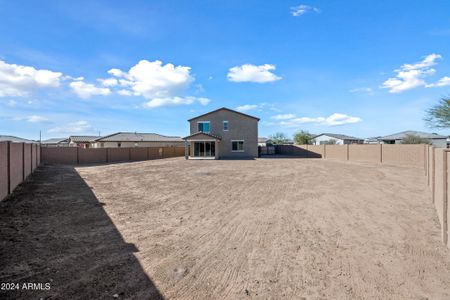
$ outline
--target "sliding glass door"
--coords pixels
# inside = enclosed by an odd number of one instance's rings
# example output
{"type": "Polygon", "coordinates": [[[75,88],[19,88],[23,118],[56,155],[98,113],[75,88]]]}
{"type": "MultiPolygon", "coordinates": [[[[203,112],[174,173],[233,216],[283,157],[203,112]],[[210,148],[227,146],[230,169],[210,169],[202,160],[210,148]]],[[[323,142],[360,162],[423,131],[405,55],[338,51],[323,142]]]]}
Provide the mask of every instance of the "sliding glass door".
{"type": "Polygon", "coordinates": [[[215,155],[215,142],[194,142],[194,157],[214,157],[215,155]]]}

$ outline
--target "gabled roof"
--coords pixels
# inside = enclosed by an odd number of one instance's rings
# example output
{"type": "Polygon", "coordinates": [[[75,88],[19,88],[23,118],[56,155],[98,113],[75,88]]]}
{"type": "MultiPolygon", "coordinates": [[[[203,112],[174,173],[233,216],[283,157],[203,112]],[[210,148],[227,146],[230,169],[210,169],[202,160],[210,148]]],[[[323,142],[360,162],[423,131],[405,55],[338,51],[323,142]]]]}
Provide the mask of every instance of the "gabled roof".
{"type": "Polygon", "coordinates": [[[79,143],[94,142],[100,136],[70,136],[69,138],[72,142],[79,143]]]}
{"type": "Polygon", "coordinates": [[[126,132],[120,132],[102,137],[97,137],[95,141],[102,142],[182,142],[181,137],[175,136],[166,136],[154,133],[148,133],[126,132]]]}
{"type": "Polygon", "coordinates": [[[272,140],[265,137],[258,137],[258,143],[261,143],[272,142],[272,140]]]}
{"type": "Polygon", "coordinates": [[[380,137],[380,140],[400,140],[404,138],[408,135],[416,135],[422,138],[429,139],[446,139],[447,137],[448,136],[444,136],[433,133],[429,133],[417,131],[409,130],[390,135],[384,136],[385,137],[380,137]]]}
{"type": "Polygon", "coordinates": [[[315,136],[313,137],[315,138],[324,135],[332,137],[337,139],[346,140],[364,140],[356,137],[340,134],[327,133],[323,133],[315,136]]]}
{"type": "Polygon", "coordinates": [[[187,140],[192,137],[199,135],[205,135],[217,140],[221,140],[221,137],[211,134],[203,132],[197,132],[195,133],[190,135],[183,138],[185,140],[187,140]]]}
{"type": "Polygon", "coordinates": [[[237,111],[224,107],[217,109],[209,112],[192,118],[187,121],[191,122],[189,121],[208,115],[217,112],[221,110],[226,110],[244,116],[255,119],[259,121],[260,119],[256,117],[250,115],[237,111]]]}
{"type": "Polygon", "coordinates": [[[6,135],[0,135],[0,142],[5,141],[7,141],[19,143],[38,143],[35,141],[18,137],[14,136],[6,135]]]}
{"type": "Polygon", "coordinates": [[[69,138],[49,138],[51,139],[44,140],[40,143],[45,144],[53,144],[64,143],[68,143],[69,138]]]}

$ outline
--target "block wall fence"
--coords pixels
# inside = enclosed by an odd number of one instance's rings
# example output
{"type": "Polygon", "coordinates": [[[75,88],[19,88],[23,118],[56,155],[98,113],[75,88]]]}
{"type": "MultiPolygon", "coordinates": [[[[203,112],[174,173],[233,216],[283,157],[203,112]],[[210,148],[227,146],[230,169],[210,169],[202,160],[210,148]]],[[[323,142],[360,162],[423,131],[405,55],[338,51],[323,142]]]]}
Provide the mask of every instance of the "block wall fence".
{"type": "Polygon", "coordinates": [[[42,163],[57,164],[68,164],[70,165],[83,164],[122,162],[148,160],[185,156],[185,147],[145,147],[123,148],[87,148],[87,149],[75,147],[41,147],[42,163]]]}
{"type": "Polygon", "coordinates": [[[441,238],[444,244],[450,249],[450,209],[449,205],[450,185],[450,149],[437,148],[429,145],[405,145],[375,144],[371,145],[352,144],[348,145],[276,145],[276,154],[291,155],[307,158],[321,158],[333,160],[366,162],[389,165],[411,167],[425,175],[426,182],[430,189],[431,198],[439,220],[441,232],[441,238]]]}
{"type": "Polygon", "coordinates": [[[40,148],[39,144],[5,142],[0,142],[0,201],[8,195],[22,182],[41,164],[40,148]]]}
{"type": "Polygon", "coordinates": [[[428,145],[397,145],[381,144],[352,144],[348,145],[276,145],[276,154],[293,155],[300,157],[311,158],[321,158],[338,160],[357,161],[365,162],[380,163],[392,165],[407,166],[426,169],[427,159],[426,155],[428,145]]]}

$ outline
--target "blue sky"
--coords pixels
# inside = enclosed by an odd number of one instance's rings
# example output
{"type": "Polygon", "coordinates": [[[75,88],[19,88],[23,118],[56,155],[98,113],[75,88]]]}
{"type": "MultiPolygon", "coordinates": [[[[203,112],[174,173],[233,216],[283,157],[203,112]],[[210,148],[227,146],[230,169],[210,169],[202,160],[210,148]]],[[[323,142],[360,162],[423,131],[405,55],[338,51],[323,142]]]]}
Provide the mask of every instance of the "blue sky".
{"type": "Polygon", "coordinates": [[[43,138],[88,134],[107,134],[119,131],[153,132],[170,135],[188,135],[188,125],[186,120],[196,115],[224,106],[260,117],[260,136],[266,136],[280,131],[290,135],[299,130],[307,130],[314,133],[331,132],[364,137],[383,135],[410,129],[450,134],[450,132],[427,128],[423,121],[424,111],[450,92],[450,1],[444,1],[337,1],[43,1],[0,1],[0,133],[37,139],[41,129],[43,138]]]}

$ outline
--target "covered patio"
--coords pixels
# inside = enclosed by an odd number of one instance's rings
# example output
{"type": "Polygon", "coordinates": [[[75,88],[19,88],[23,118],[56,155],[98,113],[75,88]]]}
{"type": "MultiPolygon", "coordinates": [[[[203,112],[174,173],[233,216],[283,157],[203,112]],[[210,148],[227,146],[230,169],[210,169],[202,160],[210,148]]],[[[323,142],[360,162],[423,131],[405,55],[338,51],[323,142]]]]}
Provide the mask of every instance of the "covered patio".
{"type": "Polygon", "coordinates": [[[222,138],[206,133],[202,132],[198,132],[184,138],[185,142],[185,159],[219,159],[219,145],[222,138]]]}

